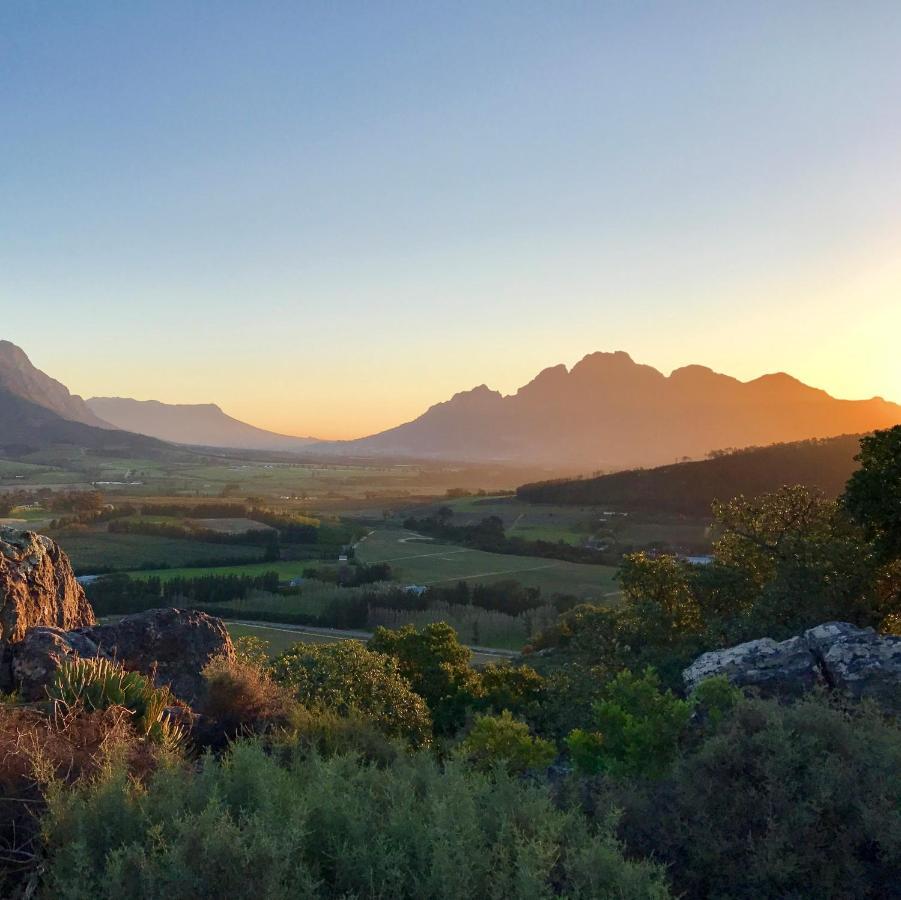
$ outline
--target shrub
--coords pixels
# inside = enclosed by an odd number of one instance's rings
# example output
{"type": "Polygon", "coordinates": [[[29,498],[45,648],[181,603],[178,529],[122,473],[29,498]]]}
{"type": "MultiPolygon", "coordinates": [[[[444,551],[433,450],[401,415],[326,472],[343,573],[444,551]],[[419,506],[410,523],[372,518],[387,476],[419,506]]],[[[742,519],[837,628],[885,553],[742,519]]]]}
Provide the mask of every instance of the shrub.
{"type": "Polygon", "coordinates": [[[624,810],[621,829],[631,853],[652,854],[668,865],[677,891],[691,897],[728,898],[783,898],[787,897],[884,898],[897,895],[901,870],[901,726],[866,706],[840,710],[821,697],[811,696],[791,706],[763,700],[741,700],[716,733],[685,753],[666,780],[652,784],[608,783],[600,788],[602,817],[612,802],[624,810]]]}
{"type": "Polygon", "coordinates": [[[424,698],[431,711],[436,733],[452,734],[464,723],[467,709],[473,704],[478,688],[478,677],[470,665],[471,651],[460,643],[455,630],[444,621],[425,626],[420,631],[410,624],[394,631],[380,626],[368,643],[369,649],[384,653],[396,659],[399,671],[410,683],[414,691],[424,698]]]}
{"type": "Polygon", "coordinates": [[[516,714],[526,716],[535,712],[544,695],[544,679],[530,666],[516,666],[505,664],[488,664],[479,674],[480,689],[479,706],[497,712],[508,710],[516,714]]]}
{"type": "Polygon", "coordinates": [[[183,728],[173,720],[167,708],[175,702],[167,687],[157,688],[149,677],[133,671],[126,672],[121,666],[107,659],[74,658],[63,661],[57,670],[48,691],[50,699],[71,708],[83,708],[88,711],[99,711],[115,706],[128,710],[132,714],[131,723],[139,735],[163,746],[176,749],[183,744],[186,736],[183,728]]]}
{"type": "Polygon", "coordinates": [[[742,698],[741,690],[735,686],[724,676],[716,676],[707,678],[698,684],[689,698],[696,710],[715,728],[742,698]]]}
{"type": "Polygon", "coordinates": [[[382,766],[392,764],[406,747],[401,741],[388,737],[368,718],[352,710],[343,716],[329,710],[312,710],[294,703],[287,716],[287,723],[275,746],[282,750],[315,753],[324,758],[342,754],[357,754],[362,760],[382,766]]]}
{"type": "Polygon", "coordinates": [[[210,661],[203,671],[205,687],[199,710],[213,726],[207,725],[203,731],[206,742],[216,745],[224,738],[231,739],[241,733],[260,733],[275,724],[285,723],[293,699],[289,690],[275,682],[269,672],[244,658],[232,659],[217,657],[210,661]]]}
{"type": "Polygon", "coordinates": [[[164,749],[140,739],[131,726],[132,715],[121,706],[93,712],[67,711],[59,705],[49,714],[40,709],[4,704],[0,706],[0,897],[18,896],[25,882],[35,877],[35,867],[40,860],[39,819],[45,808],[44,794],[47,784],[56,780],[70,784],[104,770],[114,760],[125,760],[132,773],[139,778],[145,776],[167,755],[164,749]]]}
{"type": "Polygon", "coordinates": [[[273,661],[271,671],[278,682],[291,688],[299,702],[307,707],[327,709],[345,716],[354,711],[371,719],[388,736],[406,738],[413,746],[424,746],[431,741],[431,719],[425,702],[399,673],[396,662],[389,656],[368,649],[359,641],[342,641],[331,644],[297,644],[273,661]]]}
{"type": "Polygon", "coordinates": [[[675,757],[680,739],[691,717],[691,704],[678,698],[670,691],[661,691],[658,676],[650,667],[640,676],[624,670],[603,688],[603,699],[594,705],[594,731],[574,730],[566,741],[577,769],[587,773],[608,772],[615,776],[639,776],[658,777],[665,773],[675,757]]]}
{"type": "Polygon", "coordinates": [[[545,769],[550,765],[556,754],[554,745],[548,741],[532,736],[526,723],[517,720],[506,710],[497,716],[478,715],[471,730],[458,749],[459,754],[480,769],[492,769],[499,763],[511,774],[522,774],[530,770],[545,769]]]}
{"type": "Polygon", "coordinates": [[[337,756],[325,761],[314,754],[298,755],[285,767],[255,744],[239,742],[222,763],[207,757],[200,771],[160,770],[143,791],[121,773],[79,790],[55,794],[47,825],[47,894],[67,900],[137,897],[147,900],[207,897],[254,898],[337,897],[446,898],[493,897],[548,898],[561,895],[572,898],[616,897],[625,900],[660,900],[668,896],[660,868],[651,863],[625,861],[608,825],[595,830],[580,812],[555,809],[545,789],[498,773],[483,775],[451,761],[443,770],[426,754],[403,756],[387,769],[361,765],[355,757],[337,756]]]}
{"type": "Polygon", "coordinates": [[[268,665],[269,659],[269,650],[270,642],[252,635],[244,635],[234,640],[235,658],[241,662],[250,664],[262,669],[268,665]]]}

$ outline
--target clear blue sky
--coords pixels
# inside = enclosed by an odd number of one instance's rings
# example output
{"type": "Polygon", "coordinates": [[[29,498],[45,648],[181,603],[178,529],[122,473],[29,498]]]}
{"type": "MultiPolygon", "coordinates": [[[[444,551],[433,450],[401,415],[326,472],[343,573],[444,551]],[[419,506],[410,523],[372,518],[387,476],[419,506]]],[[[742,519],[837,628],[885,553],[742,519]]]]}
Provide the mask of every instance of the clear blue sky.
{"type": "Polygon", "coordinates": [[[0,335],[21,344],[35,362],[79,392],[190,402],[213,400],[256,424],[296,432],[346,437],[398,423],[454,392],[482,382],[509,392],[548,364],[573,362],[592,349],[624,349],[665,371],[693,361],[745,378],[783,369],[841,396],[901,395],[901,2],[676,3],[19,2],[0,4],[0,335]]]}

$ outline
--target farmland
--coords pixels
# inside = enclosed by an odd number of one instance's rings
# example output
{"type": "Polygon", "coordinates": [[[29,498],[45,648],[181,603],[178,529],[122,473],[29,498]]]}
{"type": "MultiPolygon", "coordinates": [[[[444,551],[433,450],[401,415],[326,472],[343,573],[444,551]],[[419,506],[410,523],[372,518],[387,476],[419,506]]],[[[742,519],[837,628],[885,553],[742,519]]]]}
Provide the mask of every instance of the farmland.
{"type": "Polygon", "coordinates": [[[112,534],[105,531],[88,531],[83,533],[58,535],[57,540],[70,557],[73,567],[78,574],[90,574],[97,571],[124,571],[154,564],[173,566],[185,566],[192,563],[220,560],[225,561],[244,559],[250,561],[261,558],[261,550],[259,546],[228,545],[133,534],[112,534]]]}
{"type": "Polygon", "coordinates": [[[596,599],[618,593],[614,567],[572,563],[549,559],[489,553],[421,539],[412,533],[401,529],[388,528],[374,530],[357,546],[357,558],[364,563],[388,562],[391,566],[396,580],[424,585],[450,585],[461,580],[482,583],[516,580],[528,587],[540,588],[543,594],[568,593],[587,599],[596,599]]]}
{"type": "Polygon", "coordinates": [[[621,546],[638,548],[653,544],[667,544],[686,549],[698,550],[709,544],[713,536],[707,518],[701,518],[584,506],[528,503],[513,496],[491,496],[487,497],[468,497],[431,503],[425,507],[409,508],[417,516],[427,515],[441,506],[448,506],[453,512],[453,524],[458,525],[474,524],[487,517],[494,516],[503,521],[507,535],[530,540],[561,541],[579,546],[592,536],[600,536],[613,540],[621,546]]]}

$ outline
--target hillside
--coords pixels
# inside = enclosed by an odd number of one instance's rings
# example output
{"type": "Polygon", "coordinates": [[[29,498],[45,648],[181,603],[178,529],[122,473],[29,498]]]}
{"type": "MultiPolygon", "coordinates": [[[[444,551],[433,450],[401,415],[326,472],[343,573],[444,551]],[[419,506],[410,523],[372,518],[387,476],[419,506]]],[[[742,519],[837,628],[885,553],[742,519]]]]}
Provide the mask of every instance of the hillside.
{"type": "Polygon", "coordinates": [[[145,401],[115,397],[96,397],[88,400],[87,405],[95,415],[117,427],[170,442],[201,446],[261,450],[276,450],[291,451],[306,448],[315,443],[315,439],[282,435],[261,429],[231,417],[215,404],[168,404],[153,400],[145,401]]]}
{"type": "Polygon", "coordinates": [[[840,400],[782,373],[766,375],[746,383],[697,365],[677,369],[667,377],[652,367],[635,363],[627,353],[590,353],[569,371],[563,364],[546,369],[514,394],[505,396],[483,385],[438,404],[413,421],[363,439],[322,445],[317,449],[346,453],[534,463],[557,468],[608,469],[666,464],[684,457],[703,458],[711,451],[860,433],[901,423],[901,406],[876,398],[868,400],[840,400]]]}
{"type": "Polygon", "coordinates": [[[98,418],[80,396],[72,395],[65,386],[36,368],[22,349],[6,340],[0,340],[0,390],[47,409],[68,420],[100,428],[112,428],[109,423],[98,418]]]}
{"type": "Polygon", "coordinates": [[[153,457],[167,454],[171,450],[164,443],[148,437],[110,428],[100,428],[64,418],[51,410],[4,390],[0,390],[0,455],[10,458],[20,458],[37,451],[60,447],[76,447],[111,455],[153,457]]]}
{"type": "Polygon", "coordinates": [[[600,505],[636,511],[649,510],[689,515],[705,515],[715,499],[725,500],[740,494],[755,496],[778,489],[781,485],[802,483],[819,489],[829,496],[838,496],[857,465],[853,458],[858,453],[860,435],[845,435],[835,438],[780,444],[732,452],[701,461],[687,462],[647,469],[630,470],[592,478],[555,481],[522,485],[517,492],[518,497],[529,502],[578,505],[600,505]]]}

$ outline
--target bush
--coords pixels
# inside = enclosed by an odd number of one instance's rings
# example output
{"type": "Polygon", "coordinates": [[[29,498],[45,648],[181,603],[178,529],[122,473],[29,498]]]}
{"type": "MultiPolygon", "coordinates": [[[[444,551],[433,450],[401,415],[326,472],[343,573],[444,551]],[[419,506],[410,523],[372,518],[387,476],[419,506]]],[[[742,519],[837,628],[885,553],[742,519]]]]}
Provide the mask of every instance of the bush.
{"type": "Polygon", "coordinates": [[[532,736],[526,723],[514,719],[511,713],[506,710],[496,717],[483,715],[477,716],[473,727],[458,748],[459,754],[480,769],[494,769],[498,763],[512,774],[522,774],[530,770],[546,769],[554,759],[556,752],[553,744],[548,741],[532,736]]]}
{"type": "Polygon", "coordinates": [[[470,665],[471,651],[460,643],[455,630],[444,621],[428,625],[419,630],[410,624],[396,630],[378,627],[367,645],[372,650],[387,654],[396,660],[400,672],[410,683],[414,691],[424,698],[432,714],[436,734],[452,734],[464,723],[467,709],[473,704],[478,688],[478,677],[470,665]]]}
{"type": "Polygon", "coordinates": [[[479,705],[498,713],[506,709],[518,715],[527,717],[535,712],[544,695],[544,680],[535,670],[528,666],[514,666],[506,663],[500,664],[493,663],[484,667],[480,673],[480,688],[479,705]]]}
{"type": "Polygon", "coordinates": [[[577,768],[586,773],[608,772],[615,776],[659,777],[666,772],[675,757],[681,737],[691,717],[692,704],[678,698],[669,691],[661,691],[658,677],[653,669],[649,668],[640,676],[624,670],[603,688],[603,699],[594,705],[594,730],[587,732],[576,728],[566,742],[577,768]]]}
{"type": "Polygon", "coordinates": [[[624,810],[621,831],[632,854],[651,854],[669,866],[676,890],[689,897],[730,898],[885,898],[897,895],[901,870],[901,727],[867,706],[843,710],[814,695],[788,707],[774,701],[742,700],[714,735],[700,743],[676,763],[669,778],[651,785],[606,784],[601,790],[601,816],[612,802],[624,810]]]}
{"type": "Polygon", "coordinates": [[[258,665],[240,658],[232,660],[225,657],[216,657],[203,669],[205,688],[199,710],[205,716],[204,741],[218,746],[224,738],[231,739],[242,733],[258,733],[268,730],[272,725],[285,723],[293,700],[289,690],[275,682],[269,673],[258,665]]]}
{"type": "Polygon", "coordinates": [[[291,688],[302,705],[312,708],[327,709],[342,715],[356,712],[369,718],[387,735],[406,739],[415,746],[428,745],[431,737],[431,719],[425,702],[401,675],[395,661],[385,654],[370,650],[358,641],[341,641],[333,644],[298,644],[281,654],[272,664],[271,671],[278,682],[291,688]]]}
{"type": "Polygon", "coordinates": [[[298,704],[293,704],[288,715],[285,729],[276,742],[276,746],[283,751],[298,751],[304,753],[314,753],[324,758],[345,754],[356,754],[364,761],[382,766],[391,764],[408,749],[401,741],[388,737],[368,718],[354,711],[341,715],[325,709],[312,710],[298,704]]]}
{"type": "Polygon", "coordinates": [[[39,709],[4,703],[0,707],[0,897],[13,897],[33,875],[41,857],[40,818],[45,806],[44,793],[48,784],[57,780],[69,784],[104,770],[115,760],[125,760],[134,777],[142,778],[168,755],[165,749],[139,738],[131,725],[132,715],[121,706],[93,712],[67,711],[59,705],[49,714],[39,709]]]}
{"type": "Polygon", "coordinates": [[[496,773],[484,776],[452,762],[443,770],[426,754],[403,757],[386,769],[363,765],[354,757],[298,755],[285,767],[254,744],[238,743],[222,763],[207,757],[201,771],[160,770],[142,791],[122,773],[76,791],[56,794],[47,824],[47,893],[62,900],[79,900],[126,897],[168,900],[203,897],[268,898],[385,897],[415,900],[470,897],[569,898],[617,897],[623,900],[658,900],[668,896],[661,871],[654,863],[625,861],[607,825],[595,831],[580,812],[555,809],[545,789],[496,773]]]}

